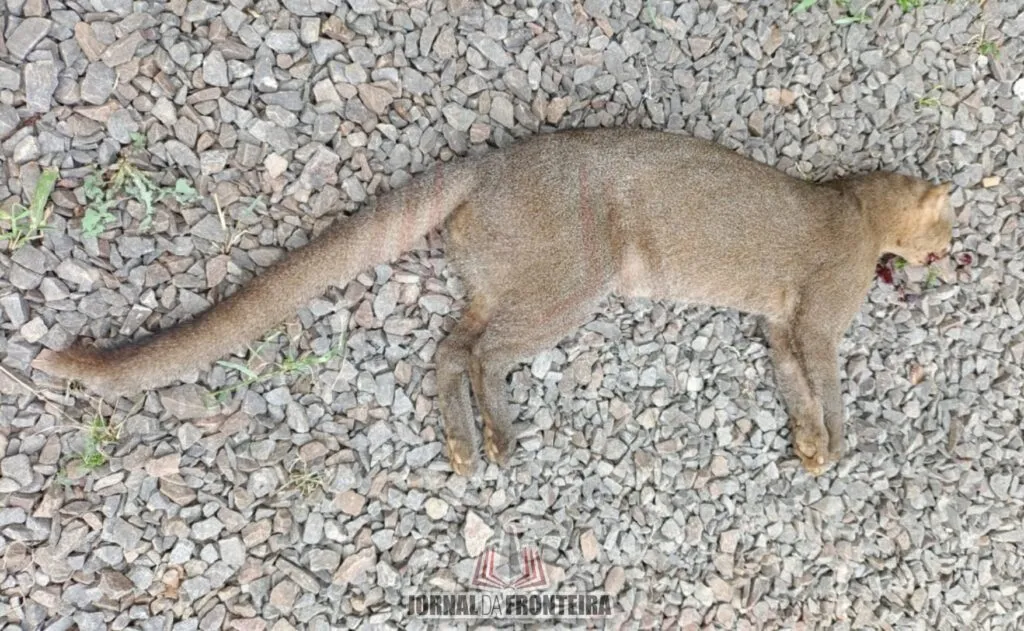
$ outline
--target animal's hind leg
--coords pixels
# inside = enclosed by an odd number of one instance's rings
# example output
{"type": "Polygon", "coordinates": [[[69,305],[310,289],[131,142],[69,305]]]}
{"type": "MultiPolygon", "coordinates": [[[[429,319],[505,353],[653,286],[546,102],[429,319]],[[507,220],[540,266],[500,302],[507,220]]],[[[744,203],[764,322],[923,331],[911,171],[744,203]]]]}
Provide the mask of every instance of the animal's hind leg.
{"type": "Polygon", "coordinates": [[[439,345],[435,357],[439,406],[444,425],[445,438],[448,449],[450,466],[459,475],[469,475],[474,468],[477,445],[477,436],[471,404],[469,374],[471,352],[486,323],[484,310],[480,301],[473,301],[450,335],[439,345]]]}
{"type": "MultiPolygon", "coordinates": [[[[580,285],[560,297],[536,296],[536,290],[503,299],[501,308],[493,313],[474,347],[470,363],[470,375],[484,426],[484,450],[489,459],[499,465],[506,465],[515,436],[512,431],[513,420],[506,392],[506,378],[513,367],[519,362],[555,344],[586,321],[603,295],[600,290],[580,285]]],[[[558,296],[557,288],[553,293],[558,296]]]]}

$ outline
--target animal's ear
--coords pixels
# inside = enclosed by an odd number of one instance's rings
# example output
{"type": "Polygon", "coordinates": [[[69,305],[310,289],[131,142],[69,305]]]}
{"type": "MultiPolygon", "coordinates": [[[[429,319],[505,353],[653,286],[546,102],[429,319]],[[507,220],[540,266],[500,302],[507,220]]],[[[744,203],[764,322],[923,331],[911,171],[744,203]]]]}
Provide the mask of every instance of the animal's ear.
{"type": "Polygon", "coordinates": [[[944,213],[948,205],[950,187],[949,183],[943,183],[938,185],[932,186],[921,195],[920,203],[923,209],[933,215],[940,215],[944,213]]]}

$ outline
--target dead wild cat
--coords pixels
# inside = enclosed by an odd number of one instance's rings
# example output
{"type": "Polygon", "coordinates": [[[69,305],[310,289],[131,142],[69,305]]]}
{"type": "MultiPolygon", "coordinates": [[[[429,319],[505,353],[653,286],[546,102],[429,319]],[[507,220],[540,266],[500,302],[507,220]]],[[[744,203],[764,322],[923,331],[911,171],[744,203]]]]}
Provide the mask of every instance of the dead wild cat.
{"type": "Polygon", "coordinates": [[[76,379],[100,393],[121,394],[162,386],[244,346],[332,285],[342,285],[373,264],[394,260],[434,227],[447,228],[446,252],[468,287],[468,303],[458,324],[436,352],[438,399],[451,467],[463,475],[474,471],[477,440],[470,393],[474,392],[483,423],[484,451],[492,461],[505,464],[514,440],[505,379],[515,364],[556,343],[586,321],[609,292],[730,307],[764,316],[778,385],[789,412],[795,452],[809,471],[819,472],[842,454],[844,423],[836,346],[870,287],[879,255],[890,252],[917,266],[948,251],[952,222],[947,185],[934,186],[917,178],[882,172],[816,184],[801,181],[709,142],[668,133],[619,129],[562,132],[543,135],[480,156],[439,165],[379,199],[375,207],[338,220],[323,234],[262,273],[241,290],[196,319],[112,350],[78,347],[59,353],[43,351],[32,365],[51,374],[76,379]]]}

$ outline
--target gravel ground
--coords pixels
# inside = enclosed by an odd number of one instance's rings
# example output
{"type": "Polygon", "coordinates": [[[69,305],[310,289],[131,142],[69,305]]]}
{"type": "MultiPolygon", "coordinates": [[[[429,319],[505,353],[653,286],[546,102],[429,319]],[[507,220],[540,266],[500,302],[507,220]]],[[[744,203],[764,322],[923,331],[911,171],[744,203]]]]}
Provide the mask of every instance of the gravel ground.
{"type": "Polygon", "coordinates": [[[261,0],[138,2],[127,0],[8,0],[0,18],[0,200],[28,202],[44,167],[60,167],[45,237],[0,256],[0,552],[0,613],[14,629],[267,629],[427,625],[405,617],[405,599],[413,592],[463,590],[489,534],[518,524],[536,542],[560,591],[605,590],[615,598],[614,627],[1006,629],[1024,625],[1024,499],[1020,400],[1024,354],[1024,229],[1021,225],[1024,22],[1018,1],[929,0],[905,12],[892,0],[849,6],[821,0],[807,12],[792,15],[790,2],[516,1],[261,0]],[[849,446],[843,463],[818,479],[806,475],[790,452],[784,415],[756,319],[732,312],[643,301],[611,301],[583,330],[512,375],[510,394],[520,407],[523,435],[509,469],[482,466],[471,480],[453,475],[444,459],[435,396],[433,352],[463,307],[460,283],[448,270],[437,234],[395,265],[378,267],[315,301],[253,351],[175,387],[106,405],[28,368],[39,348],[62,348],[78,337],[115,338],[156,330],[197,313],[344,212],[434,162],[555,128],[640,125],[707,137],[796,175],[820,178],[880,167],[952,181],[959,218],[953,258],[934,272],[896,270],[892,283],[877,282],[842,346],[849,446]],[[143,203],[122,201],[98,238],[83,233],[86,175],[127,155],[164,187],[183,177],[202,198],[156,203],[148,226],[143,203]],[[223,402],[211,412],[203,398],[217,389],[223,402]]]}

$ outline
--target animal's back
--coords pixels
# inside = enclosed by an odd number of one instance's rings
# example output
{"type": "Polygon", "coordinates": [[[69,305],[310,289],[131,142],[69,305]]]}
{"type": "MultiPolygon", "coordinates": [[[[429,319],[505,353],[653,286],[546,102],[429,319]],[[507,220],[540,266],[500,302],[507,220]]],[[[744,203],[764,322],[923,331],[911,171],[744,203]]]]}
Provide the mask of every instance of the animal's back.
{"type": "Polygon", "coordinates": [[[509,274],[533,273],[542,281],[546,274],[572,274],[590,283],[615,282],[622,293],[680,298],[756,311],[771,309],[780,298],[780,291],[799,283],[835,255],[838,237],[858,227],[838,192],[801,181],[704,140],[661,132],[616,129],[564,132],[542,136],[482,158],[480,194],[466,204],[473,221],[452,220],[467,227],[463,234],[456,234],[451,248],[457,260],[464,249],[473,253],[461,268],[472,284],[476,269],[508,269],[509,274]]]}

